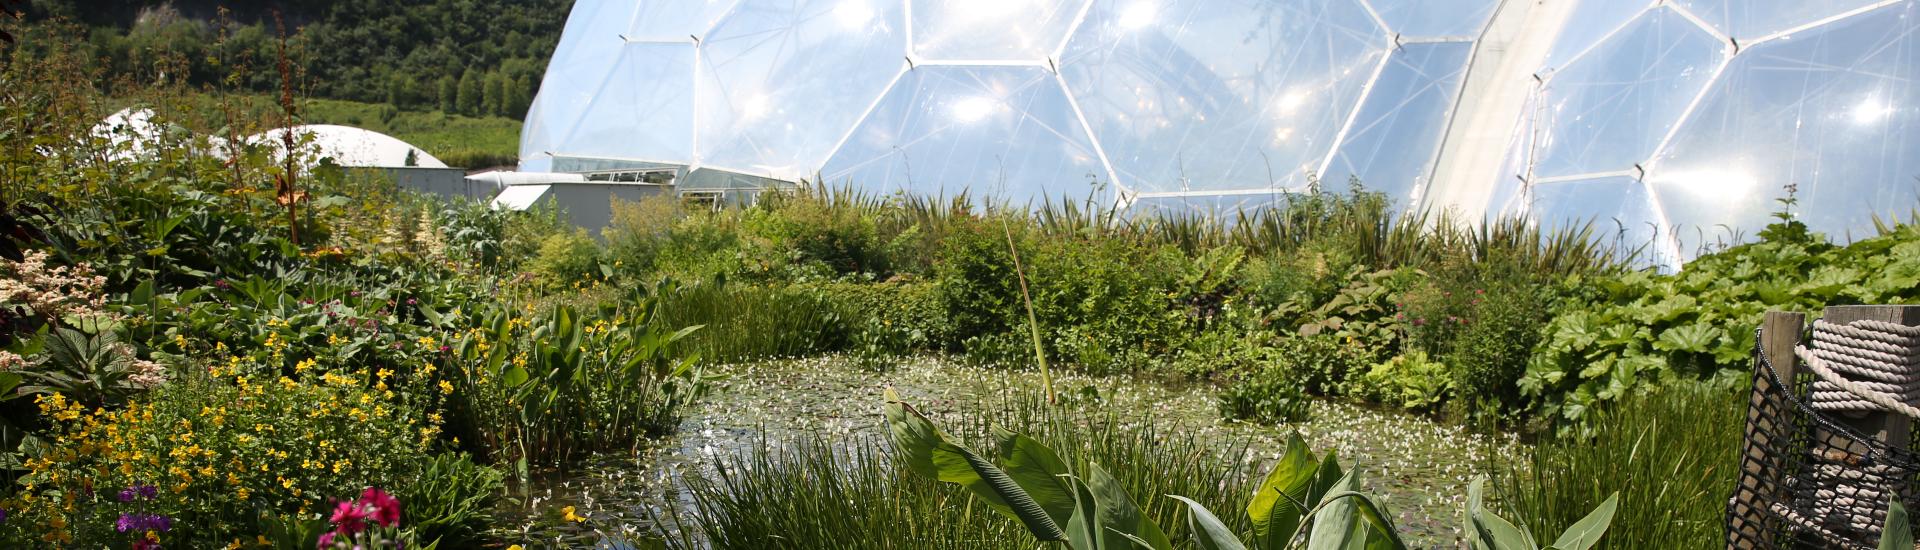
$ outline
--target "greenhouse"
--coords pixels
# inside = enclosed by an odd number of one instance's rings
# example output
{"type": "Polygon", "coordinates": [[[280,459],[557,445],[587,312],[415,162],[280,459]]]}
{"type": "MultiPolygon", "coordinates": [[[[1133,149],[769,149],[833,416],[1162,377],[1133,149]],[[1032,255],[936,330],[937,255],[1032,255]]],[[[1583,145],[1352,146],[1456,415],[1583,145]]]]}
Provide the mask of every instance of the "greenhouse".
{"type": "Polygon", "coordinates": [[[527,120],[520,147],[524,171],[675,170],[681,191],[750,191],[777,182],[816,181],[879,193],[970,194],[1015,203],[1086,199],[1149,212],[1217,212],[1259,207],[1317,180],[1339,185],[1354,178],[1405,207],[1455,210],[1470,215],[1531,214],[1541,221],[1597,219],[1664,258],[1688,258],[1699,248],[1761,227],[1790,183],[1811,227],[1839,236],[1860,234],[1915,200],[1920,150],[1914,2],[1879,0],[1754,1],[1297,0],[1210,2],[1168,0],[1002,0],[963,2],[850,0],[665,2],[592,0],[576,3],[527,120]]]}

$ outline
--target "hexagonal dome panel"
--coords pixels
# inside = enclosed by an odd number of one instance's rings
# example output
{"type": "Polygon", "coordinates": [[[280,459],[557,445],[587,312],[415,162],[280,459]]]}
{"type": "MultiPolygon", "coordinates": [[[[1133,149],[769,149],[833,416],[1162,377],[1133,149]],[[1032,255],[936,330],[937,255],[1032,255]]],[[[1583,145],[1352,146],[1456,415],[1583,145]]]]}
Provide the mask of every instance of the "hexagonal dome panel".
{"type": "Polygon", "coordinates": [[[1389,31],[1407,37],[1445,37],[1450,36],[1465,37],[1479,35],[1501,0],[1366,0],[1374,11],[1386,24],[1389,31]]]}
{"type": "Polygon", "coordinates": [[[1676,3],[1690,10],[1724,34],[1743,40],[1751,39],[1785,31],[1879,3],[1883,0],[1675,0],[1676,3]]]}
{"type": "Polygon", "coordinates": [[[745,0],[701,42],[698,158],[701,164],[790,180],[813,177],[838,143],[906,68],[904,4],[871,0],[745,0]]]}
{"type": "Polygon", "coordinates": [[[1622,251],[1641,250],[1644,256],[1643,260],[1658,264],[1670,264],[1673,259],[1667,233],[1669,229],[1647,185],[1634,178],[1617,176],[1582,180],[1564,181],[1533,185],[1527,191],[1528,208],[1540,223],[1565,227],[1592,222],[1594,231],[1607,243],[1622,251]]]}
{"type": "Polygon", "coordinates": [[[1091,141],[1075,118],[1056,77],[1042,67],[924,67],[911,70],[888,94],[822,169],[823,181],[830,185],[848,184],[878,194],[904,192],[924,196],[955,196],[969,192],[977,199],[1005,201],[1018,205],[1094,197],[1109,205],[1111,191],[1091,184],[1106,177],[1091,141]]]}
{"type": "Polygon", "coordinates": [[[554,155],[623,159],[678,164],[690,163],[693,158],[693,106],[694,48],[693,44],[651,43],[628,43],[621,49],[614,69],[591,95],[592,100],[564,136],[552,146],[554,155]]]}
{"type": "Polygon", "coordinates": [[[1647,160],[1709,80],[1722,60],[1724,43],[1672,10],[1663,7],[1644,14],[1552,76],[1545,86],[1544,132],[1534,156],[1533,176],[1546,178],[1625,170],[1647,160]]]}
{"type": "Polygon", "coordinates": [[[912,51],[916,56],[930,60],[1044,61],[1054,54],[1066,38],[1073,24],[1086,5],[1088,0],[984,0],[950,1],[908,0],[912,13],[912,51]]]}
{"type": "Polygon", "coordinates": [[[625,36],[630,41],[686,41],[696,37],[703,38],[719,19],[735,6],[737,0],[637,0],[624,0],[610,3],[627,5],[635,9],[625,36]]]}
{"type": "Polygon", "coordinates": [[[1444,126],[1457,99],[1473,44],[1464,42],[1411,43],[1392,53],[1386,68],[1375,82],[1338,152],[1323,177],[1324,182],[1341,185],[1353,178],[1363,182],[1368,190],[1383,193],[1394,201],[1395,206],[1416,206],[1432,167],[1444,126]]]}
{"type": "Polygon", "coordinates": [[[1083,25],[1070,40],[1059,69],[1123,185],[1142,192],[1179,192],[1290,187],[1305,184],[1307,175],[1321,170],[1386,51],[1388,36],[1365,9],[1351,0],[1252,1],[1169,1],[1157,4],[1105,0],[1095,3],[1083,25]]]}
{"type": "Polygon", "coordinates": [[[1578,3],[1555,41],[1544,64],[1545,73],[1553,71],[1592,48],[1651,8],[1648,2],[1609,0],[1567,0],[1578,3]]]}
{"type": "Polygon", "coordinates": [[[1707,227],[1723,224],[1752,231],[1765,225],[1788,184],[1798,185],[1796,214],[1814,229],[1839,237],[1850,230],[1856,237],[1872,231],[1871,214],[1906,216],[1920,198],[1915,178],[1920,172],[1920,68],[1920,37],[1915,34],[1920,4],[1906,1],[1795,34],[1794,38],[1757,44],[1735,58],[1647,175],[1672,221],[1707,227]]]}

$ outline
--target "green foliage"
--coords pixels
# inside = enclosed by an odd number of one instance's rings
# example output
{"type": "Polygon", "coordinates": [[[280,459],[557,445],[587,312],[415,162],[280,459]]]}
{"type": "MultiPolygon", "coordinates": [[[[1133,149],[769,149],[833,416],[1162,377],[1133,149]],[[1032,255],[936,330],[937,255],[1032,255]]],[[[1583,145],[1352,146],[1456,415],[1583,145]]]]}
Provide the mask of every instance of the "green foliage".
{"type": "Polygon", "coordinates": [[[290,58],[299,68],[303,88],[320,97],[397,105],[403,108],[434,108],[449,100],[478,112],[520,117],[530,102],[533,81],[542,74],[568,14],[567,3],[558,1],[512,2],[493,0],[459,3],[414,2],[392,3],[293,2],[273,5],[239,4],[194,0],[152,5],[132,3],[101,6],[58,0],[30,2],[26,20],[38,27],[63,27],[62,18],[84,24],[87,29],[58,29],[88,37],[79,46],[92,67],[106,74],[126,75],[136,80],[179,78],[188,86],[223,85],[256,92],[277,92],[280,83],[275,68],[279,38],[274,16],[280,12],[286,24],[290,58]],[[440,82],[474,72],[473,104],[461,104],[440,82]]]}
{"type": "Polygon", "coordinates": [[[1349,387],[1349,394],[1373,402],[1386,404],[1412,411],[1430,411],[1451,397],[1456,388],[1448,366],[1430,359],[1425,352],[1413,351],[1374,365],[1349,387]]]}
{"type": "MultiPolygon", "coordinates": [[[[667,542],[670,548],[837,548],[1032,549],[1033,541],[1024,525],[961,487],[912,474],[897,457],[864,440],[828,442],[816,435],[793,443],[770,442],[708,474],[688,478],[695,514],[674,517],[667,542]]],[[[971,448],[986,444],[997,451],[980,455],[1023,483],[1045,483],[1023,464],[1057,469],[1037,462],[1049,453],[1072,471],[1092,473],[1092,465],[1101,464],[1110,482],[1102,486],[1138,497],[1138,514],[1163,527],[1169,541],[1186,538],[1185,505],[1165,494],[1181,494],[1211,505],[1237,503],[1250,480],[1245,469],[1233,466],[1245,457],[1244,446],[1202,442],[1186,430],[1165,429],[1110,417],[1096,402],[1048,405],[1037,392],[1025,392],[1009,402],[988,404],[979,414],[954,415],[953,432],[941,432],[971,448]],[[1005,455],[998,453],[1003,440],[1013,445],[1005,455]]],[[[1237,529],[1246,529],[1247,517],[1226,518],[1237,529]]],[[[1060,512],[1058,493],[1052,493],[1053,512],[1060,512]]]]}
{"type": "Polygon", "coordinates": [[[767,286],[727,282],[723,277],[692,284],[663,284],[658,294],[662,303],[656,323],[666,327],[704,326],[681,344],[681,349],[710,361],[725,363],[800,356],[840,350],[845,347],[850,330],[846,319],[823,292],[810,288],[790,286],[767,286]]]}
{"type": "Polygon", "coordinates": [[[1584,421],[1590,408],[1679,380],[1718,379],[1727,384],[1742,380],[1754,340],[1753,330],[1768,310],[1812,312],[1829,305],[1907,303],[1920,298],[1920,227],[1899,224],[1878,235],[1841,247],[1821,242],[1767,241],[1740,246],[1694,260],[1680,274],[1664,275],[1642,272],[1585,281],[1599,290],[1597,299],[1568,307],[1543,328],[1544,339],[1534,352],[1518,388],[1540,417],[1575,424],[1584,421]]]}
{"type": "Polygon", "coordinates": [[[1639,395],[1609,404],[1588,419],[1589,434],[1550,435],[1536,445],[1528,456],[1497,479],[1498,502],[1537,536],[1547,537],[1551,530],[1575,523],[1574,512],[1599,502],[1605,495],[1602,488],[1622,489],[1620,513],[1613,524],[1614,537],[1600,548],[1723,548],[1724,511],[1729,489],[1738,483],[1741,447],[1747,407],[1746,393],[1691,384],[1678,384],[1647,395],[1639,395]]]}
{"type": "Polygon", "coordinates": [[[118,409],[90,409],[57,397],[40,399],[41,410],[54,423],[44,444],[26,451],[29,474],[20,481],[43,490],[7,523],[9,530],[65,524],[45,531],[46,541],[62,540],[85,545],[117,545],[128,538],[113,528],[118,514],[137,511],[173,517],[173,528],[161,542],[195,547],[222,546],[234,538],[249,538],[259,509],[298,516],[326,509],[334,498],[350,498],[366,487],[399,487],[413,480],[435,434],[412,420],[423,417],[407,400],[393,398],[371,387],[373,380],[331,374],[323,379],[261,378],[241,373],[257,372],[239,359],[234,367],[219,367],[212,376],[179,381],[154,392],[149,400],[118,409]],[[117,498],[122,489],[153,485],[154,496],[124,502],[117,498]],[[63,494],[76,498],[76,508],[66,509],[63,494]]]}
{"type": "MultiPolygon", "coordinates": [[[[1464,531],[1473,550],[1527,549],[1541,549],[1533,535],[1489,511],[1482,503],[1482,493],[1486,480],[1486,476],[1477,476],[1469,487],[1467,519],[1464,531]]],[[[1570,526],[1547,548],[1554,550],[1586,550],[1597,544],[1609,528],[1618,507],[1620,494],[1615,492],[1588,514],[1570,526]]]]}
{"type": "Polygon", "coordinates": [[[695,357],[675,353],[675,344],[700,328],[671,329],[659,321],[664,299],[655,296],[672,292],[670,283],[635,295],[622,307],[609,306],[598,312],[582,313],[562,305],[541,316],[527,317],[511,311],[497,311],[487,316],[481,326],[460,336],[447,350],[458,369],[454,382],[441,382],[440,392],[454,398],[453,409],[469,417],[490,458],[526,466],[562,464],[596,451],[636,449],[648,437],[670,432],[678,423],[679,408],[697,398],[708,387],[695,357]]]}
{"type": "Polygon", "coordinates": [[[481,542],[482,533],[493,527],[493,511],[504,489],[504,474],[492,467],[474,463],[469,455],[461,453],[440,453],[432,456],[424,462],[415,481],[403,485],[396,493],[405,506],[409,536],[423,546],[453,548],[471,547],[481,542]]]}
{"type": "Polygon", "coordinates": [[[527,268],[543,283],[551,287],[579,286],[602,278],[602,254],[599,244],[582,229],[577,229],[572,232],[561,232],[548,236],[542,242],[538,253],[527,268]]]}
{"type": "Polygon", "coordinates": [[[1299,380],[1300,374],[1285,356],[1268,349],[1263,367],[1230,379],[1219,395],[1219,408],[1222,415],[1231,418],[1283,422],[1302,422],[1311,418],[1311,400],[1306,393],[1306,385],[1299,380]]]}

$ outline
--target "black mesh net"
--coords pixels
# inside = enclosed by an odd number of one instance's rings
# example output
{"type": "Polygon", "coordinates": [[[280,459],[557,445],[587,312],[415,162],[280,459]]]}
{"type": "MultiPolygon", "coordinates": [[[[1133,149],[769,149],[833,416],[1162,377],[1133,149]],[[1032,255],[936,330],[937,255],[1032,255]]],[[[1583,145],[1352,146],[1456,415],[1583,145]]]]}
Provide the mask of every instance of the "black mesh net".
{"type": "MultiPolygon", "coordinates": [[[[1810,374],[1803,372],[1785,381],[1760,347],[1766,334],[1758,335],[1754,352],[1754,375],[1739,482],[1726,510],[1729,548],[1876,548],[1890,496],[1898,495],[1905,508],[1915,509],[1915,473],[1920,470],[1920,461],[1910,443],[1891,445],[1863,429],[1878,421],[1870,416],[1819,410],[1809,404],[1810,374]]],[[[1911,427],[1887,439],[1911,442],[1911,427]]],[[[1887,426],[1909,426],[1903,419],[1887,426]]]]}

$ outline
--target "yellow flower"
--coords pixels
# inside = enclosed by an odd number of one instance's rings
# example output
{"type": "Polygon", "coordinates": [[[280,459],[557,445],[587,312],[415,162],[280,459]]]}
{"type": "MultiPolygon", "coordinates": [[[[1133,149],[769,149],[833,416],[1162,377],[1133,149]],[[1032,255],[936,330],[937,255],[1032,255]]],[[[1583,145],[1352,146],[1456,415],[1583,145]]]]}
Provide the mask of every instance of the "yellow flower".
{"type": "Polygon", "coordinates": [[[562,508],[561,513],[562,511],[563,520],[567,522],[583,522],[587,519],[576,514],[576,508],[570,505],[562,508]]]}
{"type": "Polygon", "coordinates": [[[440,389],[442,393],[450,395],[453,391],[453,386],[447,381],[443,380],[438,383],[440,389]]]}
{"type": "Polygon", "coordinates": [[[524,550],[524,546],[517,544],[512,545],[505,550],[524,550]]]}

